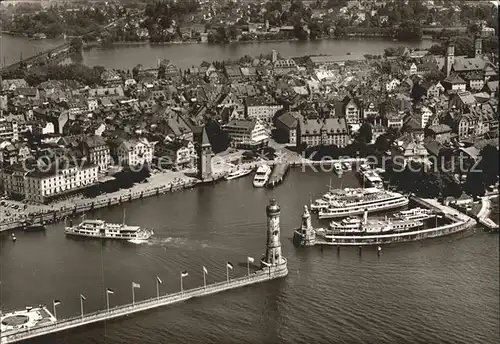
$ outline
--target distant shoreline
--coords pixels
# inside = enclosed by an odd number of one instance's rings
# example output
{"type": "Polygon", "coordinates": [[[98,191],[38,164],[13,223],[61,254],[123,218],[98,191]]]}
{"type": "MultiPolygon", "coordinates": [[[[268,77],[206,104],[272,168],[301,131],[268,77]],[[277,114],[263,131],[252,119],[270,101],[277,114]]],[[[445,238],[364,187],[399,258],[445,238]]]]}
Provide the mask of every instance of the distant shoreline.
{"type": "MultiPolygon", "coordinates": [[[[277,43],[288,42],[317,42],[335,40],[372,40],[397,41],[391,37],[380,35],[357,35],[348,35],[337,37],[327,37],[311,40],[302,41],[296,38],[290,39],[257,40],[245,41],[233,41],[226,43],[215,43],[192,41],[181,41],[161,42],[139,41],[120,41],[111,43],[110,46],[118,46],[150,45],[185,45],[189,44],[218,45],[255,44],[277,43]]],[[[103,45],[90,42],[88,44],[89,48],[96,47],[102,47],[103,45]]],[[[423,37],[421,41],[435,40],[430,37],[423,37]]],[[[403,44],[407,43],[407,41],[399,41],[403,44]]]]}

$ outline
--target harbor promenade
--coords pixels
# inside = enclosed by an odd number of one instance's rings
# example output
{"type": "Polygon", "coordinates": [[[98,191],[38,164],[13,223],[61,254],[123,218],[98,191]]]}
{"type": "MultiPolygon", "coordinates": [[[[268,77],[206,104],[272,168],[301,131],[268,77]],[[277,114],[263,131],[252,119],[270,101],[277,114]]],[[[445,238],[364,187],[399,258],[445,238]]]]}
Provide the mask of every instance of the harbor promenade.
{"type": "MultiPolygon", "coordinates": [[[[46,224],[58,222],[68,217],[75,216],[102,208],[113,206],[149,197],[192,188],[199,185],[202,181],[184,174],[196,172],[191,171],[158,173],[149,177],[147,183],[139,183],[128,189],[124,189],[90,198],[77,198],[55,203],[48,205],[27,205],[28,211],[21,210],[11,211],[12,216],[6,219],[4,210],[0,206],[0,213],[2,217],[0,224],[0,232],[21,228],[25,223],[38,224],[46,224]]],[[[234,165],[224,162],[213,164],[212,168],[214,180],[220,180],[226,175],[239,169],[254,169],[263,164],[273,165],[284,164],[291,167],[300,168],[325,166],[325,171],[336,162],[364,163],[367,159],[357,158],[340,160],[314,161],[303,159],[297,155],[295,160],[290,158],[270,160],[261,160],[234,165]]],[[[21,202],[20,207],[25,206],[21,202]]]]}
{"type": "Polygon", "coordinates": [[[6,332],[1,334],[1,344],[7,344],[19,342],[24,340],[38,337],[91,324],[125,316],[145,311],[186,301],[192,298],[206,296],[217,293],[283,277],[287,276],[286,260],[284,266],[271,267],[267,267],[254,273],[244,277],[232,279],[228,281],[220,282],[168,295],[152,298],[142,301],[92,313],[77,317],[61,320],[48,325],[42,325],[14,332],[6,332]]]}

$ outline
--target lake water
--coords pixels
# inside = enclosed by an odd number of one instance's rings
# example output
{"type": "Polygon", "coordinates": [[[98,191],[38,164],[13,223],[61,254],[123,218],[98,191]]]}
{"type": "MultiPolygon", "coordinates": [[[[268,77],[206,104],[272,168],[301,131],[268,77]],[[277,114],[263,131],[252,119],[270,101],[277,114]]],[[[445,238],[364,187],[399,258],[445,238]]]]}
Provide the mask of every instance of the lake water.
{"type": "Polygon", "coordinates": [[[156,296],[156,275],[163,280],[161,293],[180,291],[180,271],[188,270],[189,276],[184,279],[185,289],[202,285],[202,265],[208,268],[208,283],[225,280],[225,261],[235,264],[231,276],[246,275],[246,256],[259,259],[265,248],[266,232],[265,206],[273,196],[281,204],[281,223],[283,254],[288,258],[289,274],[286,278],[193,300],[179,304],[37,339],[26,343],[49,344],[127,343],[142,344],[175,343],[375,343],[380,344],[409,343],[492,344],[499,339],[499,237],[479,231],[471,236],[459,236],[384,247],[378,259],[375,248],[365,248],[359,257],[357,248],[342,248],[339,256],[335,248],[294,248],[291,242],[293,231],[300,223],[301,212],[312,196],[320,197],[326,190],[330,177],[337,187],[358,186],[356,178],[350,173],[339,179],[332,173],[317,173],[295,169],[290,171],[283,185],[271,190],[253,188],[251,176],[187,191],[154,197],[99,211],[93,215],[109,221],[120,222],[126,208],[127,223],[155,229],[156,237],[151,243],[142,245],[94,240],[76,240],[65,237],[62,224],[51,225],[45,233],[16,233],[17,242],[13,243],[4,233],[0,248],[2,310],[8,311],[42,303],[51,306],[53,299],[62,300],[56,311],[61,318],[80,315],[80,294],[86,295],[85,310],[89,312],[106,308],[105,288],[115,289],[110,298],[111,306],[132,302],[131,282],[140,283],[141,288],[136,290],[136,300],[156,296]]]}
{"type": "MultiPolygon", "coordinates": [[[[238,58],[246,55],[257,56],[263,53],[270,53],[273,49],[285,57],[294,57],[306,55],[323,54],[338,56],[350,53],[354,55],[363,54],[383,54],[385,48],[402,44],[394,41],[377,39],[369,40],[354,39],[350,40],[326,40],[307,42],[283,42],[240,44],[236,43],[223,45],[199,44],[140,44],[120,45],[110,48],[95,48],[83,53],[83,62],[89,65],[99,65],[109,68],[132,69],[137,63],[149,67],[156,66],[158,59],[169,59],[180,68],[184,69],[199,64],[203,61],[219,61],[238,58]]],[[[52,48],[64,41],[58,40],[29,40],[23,37],[8,35],[4,34],[0,41],[0,55],[7,65],[19,61],[21,55],[27,57],[44,50],[52,48]]],[[[416,43],[403,43],[409,46],[423,48],[431,46],[433,41],[426,40],[416,43]]]]}

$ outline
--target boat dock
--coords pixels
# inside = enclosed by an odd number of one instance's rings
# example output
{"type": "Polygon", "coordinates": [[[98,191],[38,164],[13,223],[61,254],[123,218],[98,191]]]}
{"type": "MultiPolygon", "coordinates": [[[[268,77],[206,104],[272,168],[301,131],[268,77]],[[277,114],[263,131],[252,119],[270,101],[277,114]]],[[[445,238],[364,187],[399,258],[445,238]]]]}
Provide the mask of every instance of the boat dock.
{"type": "Polygon", "coordinates": [[[290,165],[287,163],[279,163],[274,165],[271,175],[267,184],[268,187],[274,187],[279,184],[283,181],[285,176],[289,169],[290,165]]]}
{"type": "Polygon", "coordinates": [[[338,236],[337,239],[327,240],[323,234],[325,229],[316,229],[312,227],[310,214],[306,206],[302,217],[302,224],[300,228],[295,230],[293,240],[295,246],[308,246],[321,245],[334,246],[357,246],[384,245],[396,243],[416,241],[431,238],[435,238],[467,231],[476,225],[477,221],[470,217],[452,208],[443,205],[433,199],[425,199],[413,197],[412,200],[421,206],[432,210],[436,213],[436,217],[444,217],[452,223],[436,227],[405,232],[385,234],[371,234],[361,233],[358,235],[350,235],[338,236]]]}

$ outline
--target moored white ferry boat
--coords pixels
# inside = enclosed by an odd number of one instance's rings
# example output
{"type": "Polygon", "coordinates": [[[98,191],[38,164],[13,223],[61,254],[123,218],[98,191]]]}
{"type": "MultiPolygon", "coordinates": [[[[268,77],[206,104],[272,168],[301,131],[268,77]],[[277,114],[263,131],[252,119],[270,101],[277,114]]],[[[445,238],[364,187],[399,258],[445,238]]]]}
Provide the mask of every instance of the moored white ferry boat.
{"type": "Polygon", "coordinates": [[[253,183],[254,187],[265,187],[267,183],[272,172],[272,168],[268,165],[263,165],[259,166],[254,177],[253,183]]]}
{"type": "Polygon", "coordinates": [[[228,180],[236,179],[250,174],[252,171],[252,169],[240,169],[242,170],[237,170],[232,172],[225,176],[225,179],[228,180]]]}
{"type": "Polygon", "coordinates": [[[336,199],[329,202],[327,207],[322,206],[318,208],[318,206],[324,203],[315,203],[316,208],[319,209],[318,215],[320,219],[345,217],[363,214],[365,210],[369,213],[400,208],[406,206],[409,202],[408,198],[401,194],[383,190],[376,188],[372,188],[368,189],[364,189],[360,192],[353,192],[337,195],[336,199]]]}
{"type": "Polygon", "coordinates": [[[154,233],[152,230],[144,229],[138,226],[133,226],[122,224],[108,223],[102,220],[94,219],[84,219],[81,223],[75,226],[70,225],[65,228],[66,235],[80,236],[87,237],[105,239],[126,240],[136,242],[146,241],[152,237],[154,233]]]}
{"type": "Polygon", "coordinates": [[[338,235],[348,235],[394,233],[422,229],[424,225],[422,221],[416,220],[397,219],[393,220],[392,219],[380,220],[368,220],[366,212],[364,221],[359,218],[347,218],[339,222],[332,221],[329,226],[329,230],[324,233],[324,237],[327,241],[338,235]]]}

